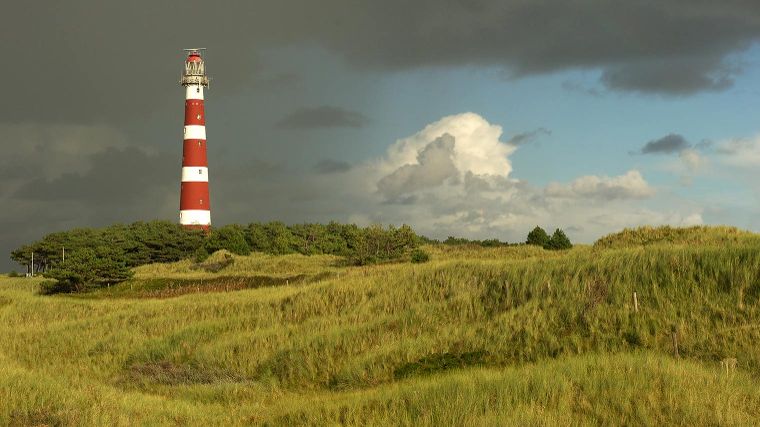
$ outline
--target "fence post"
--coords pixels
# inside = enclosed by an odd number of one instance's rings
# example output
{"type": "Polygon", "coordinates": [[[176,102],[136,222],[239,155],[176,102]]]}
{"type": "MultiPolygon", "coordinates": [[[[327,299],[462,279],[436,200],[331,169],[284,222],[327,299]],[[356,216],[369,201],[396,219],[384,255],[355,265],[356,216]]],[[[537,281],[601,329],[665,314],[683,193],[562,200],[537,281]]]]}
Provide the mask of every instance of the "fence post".
{"type": "Polygon", "coordinates": [[[639,310],[637,297],[637,293],[634,291],[633,293],[634,309],[634,310],[637,314],[639,310]]]}
{"type": "Polygon", "coordinates": [[[672,330],[672,338],[674,350],[674,353],[676,358],[680,358],[678,346],[678,342],[677,333],[675,326],[674,326],[672,330]]]}

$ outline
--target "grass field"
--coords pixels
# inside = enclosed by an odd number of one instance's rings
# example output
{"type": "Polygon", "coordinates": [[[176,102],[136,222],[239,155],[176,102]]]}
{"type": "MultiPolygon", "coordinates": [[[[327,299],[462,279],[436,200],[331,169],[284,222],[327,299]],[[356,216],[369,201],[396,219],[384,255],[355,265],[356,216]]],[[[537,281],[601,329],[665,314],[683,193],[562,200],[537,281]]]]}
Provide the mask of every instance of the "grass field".
{"type": "Polygon", "coordinates": [[[226,425],[249,424],[290,425],[506,425],[630,424],[749,425],[760,419],[760,244],[757,235],[724,229],[628,230],[594,245],[557,253],[529,246],[490,248],[439,245],[425,248],[431,255],[430,263],[348,267],[332,256],[236,256],[232,264],[217,272],[205,271],[189,262],[139,267],[133,280],[82,296],[38,296],[38,279],[0,278],[0,425],[226,425]],[[737,370],[722,370],[720,360],[736,358],[737,370]],[[674,356],[673,333],[678,341],[680,358],[674,356]],[[639,310],[632,303],[636,291],[639,310]]]}

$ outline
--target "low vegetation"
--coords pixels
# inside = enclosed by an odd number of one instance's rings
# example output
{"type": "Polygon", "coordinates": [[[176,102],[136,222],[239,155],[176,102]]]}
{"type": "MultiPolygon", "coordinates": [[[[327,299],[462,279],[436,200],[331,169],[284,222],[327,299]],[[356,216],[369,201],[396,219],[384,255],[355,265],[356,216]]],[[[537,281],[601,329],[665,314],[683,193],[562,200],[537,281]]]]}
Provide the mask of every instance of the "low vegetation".
{"type": "Polygon", "coordinates": [[[691,240],[612,247],[578,245],[567,251],[550,251],[535,245],[484,247],[469,245],[424,245],[428,262],[353,266],[332,255],[239,255],[221,252],[201,263],[191,260],[142,266],[126,281],[80,295],[40,296],[38,279],[0,278],[0,424],[35,425],[236,424],[304,425],[479,425],[674,424],[751,425],[760,415],[760,243],[751,233],[727,246],[720,230],[706,229],[714,236],[698,245],[691,240]],[[233,259],[219,270],[206,266],[233,259]]]}
{"type": "MultiPolygon", "coordinates": [[[[154,221],[112,226],[100,229],[76,229],[47,235],[40,240],[11,252],[11,259],[28,266],[28,271],[52,279],[41,284],[41,292],[45,294],[83,292],[122,282],[132,277],[132,268],[157,263],[167,263],[192,260],[192,268],[213,273],[228,269],[235,261],[234,256],[247,256],[253,252],[275,255],[281,255],[297,253],[303,255],[330,255],[341,258],[334,263],[357,266],[393,262],[423,263],[429,261],[429,254],[417,247],[422,243],[441,243],[417,235],[408,225],[399,227],[374,225],[362,228],[352,224],[302,224],[287,226],[281,222],[253,223],[247,226],[229,225],[207,231],[186,228],[163,221],[154,221]]],[[[531,237],[538,229],[546,238],[542,245],[546,249],[569,249],[573,245],[559,228],[550,239],[538,226],[528,237],[528,243],[532,245],[531,237]]],[[[495,239],[479,241],[449,237],[443,244],[450,245],[474,245],[484,247],[509,246],[495,239]]]]}
{"type": "Polygon", "coordinates": [[[696,226],[683,228],[666,226],[658,227],[646,226],[634,229],[625,229],[618,233],[611,234],[600,239],[594,244],[595,248],[603,249],[620,248],[666,244],[689,245],[725,245],[750,244],[760,244],[760,235],[734,227],[722,226],[696,226]]]}

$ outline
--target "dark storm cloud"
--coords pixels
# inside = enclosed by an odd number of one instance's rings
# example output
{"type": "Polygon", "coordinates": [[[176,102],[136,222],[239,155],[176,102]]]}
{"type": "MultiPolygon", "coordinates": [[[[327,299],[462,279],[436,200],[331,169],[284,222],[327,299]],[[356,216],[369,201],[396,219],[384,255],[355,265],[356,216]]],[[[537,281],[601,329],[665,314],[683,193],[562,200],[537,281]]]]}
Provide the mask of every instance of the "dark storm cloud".
{"type": "Polygon", "coordinates": [[[606,69],[601,79],[609,88],[632,91],[659,93],[669,93],[675,95],[687,95],[701,90],[718,91],[728,88],[733,84],[733,78],[740,70],[736,67],[730,67],[718,57],[710,57],[706,58],[675,58],[664,61],[643,62],[621,66],[617,66],[606,69]]]}
{"type": "Polygon", "coordinates": [[[310,108],[301,108],[289,114],[277,123],[277,127],[281,129],[299,130],[325,128],[358,128],[362,127],[368,123],[368,119],[360,113],[343,109],[344,108],[329,106],[321,106],[310,108]]]}
{"type": "Polygon", "coordinates": [[[683,136],[676,134],[670,134],[661,138],[647,142],[641,149],[640,154],[672,154],[680,152],[691,147],[691,145],[683,136]]]}
{"type": "Polygon", "coordinates": [[[604,71],[603,83],[613,89],[674,94],[683,94],[723,88],[731,84],[732,77],[738,70],[726,59],[729,54],[745,48],[760,35],[760,4],[746,1],[715,2],[676,0],[653,2],[607,1],[474,1],[429,1],[405,3],[386,2],[346,8],[353,18],[346,20],[338,14],[334,30],[316,33],[324,44],[342,53],[357,66],[396,69],[424,66],[476,65],[480,64],[505,66],[514,77],[577,68],[598,68],[604,71]]]}
{"type": "Polygon", "coordinates": [[[329,159],[325,159],[316,163],[314,166],[314,171],[319,174],[328,174],[345,172],[351,169],[351,166],[348,162],[329,159]]]}
{"type": "Polygon", "coordinates": [[[615,90],[684,95],[704,90],[719,90],[730,86],[739,69],[729,61],[729,56],[746,48],[760,36],[760,3],[736,0],[719,2],[674,0],[652,2],[583,0],[570,2],[560,0],[388,1],[327,0],[319,2],[303,0],[210,3],[193,0],[178,2],[105,2],[74,0],[62,4],[47,2],[14,2],[4,5],[0,25],[4,59],[4,98],[0,106],[0,117],[8,121],[128,122],[175,101],[177,79],[182,47],[207,46],[213,90],[222,95],[263,78],[268,66],[256,53],[288,46],[321,46],[341,55],[358,69],[399,70],[433,66],[485,65],[502,67],[515,77],[573,69],[602,69],[602,83],[615,90]]]}
{"type": "Polygon", "coordinates": [[[523,145],[534,141],[541,136],[551,135],[551,131],[547,129],[543,128],[539,128],[532,131],[516,134],[507,142],[513,145],[523,145]]]}
{"type": "Polygon", "coordinates": [[[14,199],[23,200],[76,202],[97,207],[109,204],[121,205],[126,209],[133,209],[137,203],[141,207],[146,205],[144,198],[150,198],[153,189],[165,190],[167,183],[173,182],[178,171],[165,168],[166,164],[174,164],[176,159],[167,155],[149,155],[133,147],[122,149],[110,148],[91,157],[92,168],[85,173],[66,173],[52,180],[37,178],[22,185],[13,196],[14,199]]]}

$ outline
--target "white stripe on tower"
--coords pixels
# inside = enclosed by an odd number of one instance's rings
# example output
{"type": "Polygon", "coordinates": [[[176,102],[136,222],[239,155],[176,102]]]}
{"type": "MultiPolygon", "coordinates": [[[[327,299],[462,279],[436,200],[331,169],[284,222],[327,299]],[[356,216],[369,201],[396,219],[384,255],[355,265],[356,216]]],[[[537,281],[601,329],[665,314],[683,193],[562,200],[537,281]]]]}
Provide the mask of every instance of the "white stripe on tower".
{"type": "Polygon", "coordinates": [[[182,182],[208,182],[208,168],[206,167],[187,166],[182,168],[182,182]]]}
{"type": "Polygon", "coordinates": [[[205,125],[186,125],[184,128],[184,139],[187,140],[191,139],[198,140],[206,140],[206,134],[205,125]]]}
{"type": "Polygon", "coordinates": [[[197,225],[210,224],[211,221],[210,216],[210,210],[180,210],[180,223],[183,225],[197,225]]]}
{"type": "Polygon", "coordinates": [[[186,100],[195,99],[199,100],[203,100],[204,96],[203,87],[199,85],[188,85],[186,88],[186,100]]]}

